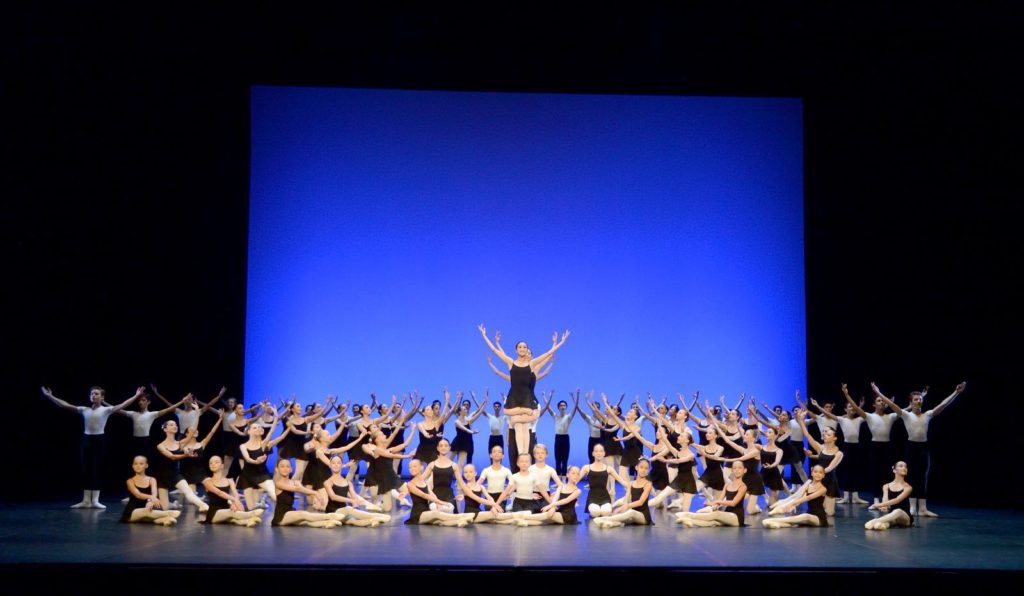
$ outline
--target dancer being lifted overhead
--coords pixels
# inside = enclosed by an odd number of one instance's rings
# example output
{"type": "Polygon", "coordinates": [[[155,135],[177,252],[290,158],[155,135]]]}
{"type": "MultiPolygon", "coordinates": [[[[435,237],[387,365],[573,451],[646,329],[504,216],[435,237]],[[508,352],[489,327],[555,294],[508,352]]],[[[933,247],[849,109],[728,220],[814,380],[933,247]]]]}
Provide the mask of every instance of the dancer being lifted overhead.
{"type": "Polygon", "coordinates": [[[523,341],[517,342],[516,347],[517,358],[514,360],[505,353],[500,345],[501,332],[496,332],[494,343],[488,338],[485,327],[481,324],[478,328],[489,348],[509,367],[510,389],[505,402],[504,412],[509,418],[509,423],[513,425],[518,453],[529,453],[529,423],[537,419],[540,413],[539,404],[533,391],[537,378],[536,374],[564,343],[569,335],[568,329],[563,333],[560,341],[557,332],[553,333],[551,349],[537,358],[531,358],[528,344],[523,341]]]}

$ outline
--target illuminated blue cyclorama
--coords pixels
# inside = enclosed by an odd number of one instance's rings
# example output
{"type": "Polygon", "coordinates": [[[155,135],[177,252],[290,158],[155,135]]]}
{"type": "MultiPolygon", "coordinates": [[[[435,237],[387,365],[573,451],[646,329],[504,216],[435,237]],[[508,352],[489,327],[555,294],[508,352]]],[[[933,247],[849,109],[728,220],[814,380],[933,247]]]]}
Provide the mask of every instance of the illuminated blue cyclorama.
{"type": "MultiPolygon", "coordinates": [[[[697,388],[714,403],[722,393],[732,405],[742,391],[770,404],[792,405],[794,390],[806,384],[803,224],[802,107],[799,99],[372,90],[258,86],[251,90],[251,173],[244,401],[297,396],[304,405],[332,394],[357,403],[418,390],[430,400],[442,398],[442,387],[495,399],[510,386],[487,368],[488,350],[476,326],[502,332],[502,347],[513,356],[516,342],[524,339],[537,356],[551,348],[552,331],[571,330],[549,376],[537,382],[537,395],[553,389],[556,403],[578,387],[616,397],[689,395],[697,388]]],[[[578,415],[571,429],[571,464],[585,463],[588,428],[578,415]]],[[[475,424],[476,464],[486,464],[487,423],[483,416],[475,424]]],[[[538,426],[539,441],[548,444],[553,464],[553,422],[545,416],[538,426]]],[[[445,426],[445,437],[455,437],[454,417],[445,426]]]]}

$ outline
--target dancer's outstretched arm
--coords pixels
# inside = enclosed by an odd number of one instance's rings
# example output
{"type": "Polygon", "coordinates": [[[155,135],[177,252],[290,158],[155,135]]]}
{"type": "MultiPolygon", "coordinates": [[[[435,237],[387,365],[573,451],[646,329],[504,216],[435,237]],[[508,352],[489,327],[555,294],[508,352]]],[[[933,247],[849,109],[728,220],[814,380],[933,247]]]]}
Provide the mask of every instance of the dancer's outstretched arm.
{"type": "Polygon", "coordinates": [[[867,416],[866,412],[862,409],[860,405],[855,402],[852,398],[849,393],[848,388],[846,383],[841,383],[841,389],[844,397],[847,401],[853,408],[856,413],[862,418],[866,420],[867,416]]]}
{"type": "Polygon", "coordinates": [[[876,384],[873,381],[870,385],[872,390],[876,396],[882,399],[898,416],[902,418],[903,414],[903,410],[894,402],[883,394],[880,391],[876,384]]]}
{"type": "Polygon", "coordinates": [[[531,360],[530,366],[535,370],[546,362],[565,342],[570,333],[568,330],[565,330],[562,335],[561,339],[559,340],[557,332],[554,332],[552,339],[553,341],[552,348],[547,352],[531,360]]]}
{"type": "Polygon", "coordinates": [[[553,355],[547,363],[547,367],[542,371],[536,374],[537,380],[541,380],[549,374],[553,367],[555,361],[555,357],[553,355]]]}
{"type": "Polygon", "coordinates": [[[500,346],[500,331],[496,332],[496,337],[495,341],[499,342],[499,346],[492,343],[483,324],[479,324],[478,328],[486,343],[493,353],[499,357],[503,362],[511,368],[513,364],[513,359],[503,352],[500,346]]]}
{"type": "Polygon", "coordinates": [[[933,416],[936,416],[952,403],[954,399],[960,395],[966,388],[966,382],[962,382],[957,385],[954,391],[929,413],[933,416]]]}

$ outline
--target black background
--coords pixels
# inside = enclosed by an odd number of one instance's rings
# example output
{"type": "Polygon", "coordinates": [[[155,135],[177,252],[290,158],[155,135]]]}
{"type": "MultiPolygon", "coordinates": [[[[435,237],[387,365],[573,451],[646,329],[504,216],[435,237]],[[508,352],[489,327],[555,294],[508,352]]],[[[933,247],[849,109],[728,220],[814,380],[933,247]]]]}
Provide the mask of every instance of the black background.
{"type": "MultiPolygon", "coordinates": [[[[437,12],[433,7],[382,16],[349,7],[299,8],[257,2],[243,10],[213,5],[192,11],[170,4],[116,7],[20,5],[5,18],[4,136],[7,148],[3,229],[7,424],[0,426],[9,455],[3,500],[76,495],[79,418],[44,401],[37,388],[44,383],[68,401],[84,405],[90,384],[103,385],[114,403],[131,395],[136,385],[154,382],[169,396],[191,391],[208,398],[224,383],[237,395],[243,378],[248,175],[248,86],[254,83],[412,88],[722,95],[785,95],[805,98],[806,250],[809,393],[834,400],[842,380],[862,394],[873,379],[905,404],[907,391],[929,384],[931,405],[966,379],[969,391],[932,424],[932,494],[938,502],[1019,507],[1017,460],[1016,316],[1021,296],[1014,202],[1019,198],[1020,54],[1021,16],[1011,8],[940,12],[908,5],[825,8],[794,3],[770,7],[652,8],[646,13],[619,13],[591,6],[584,12],[527,14],[519,5],[483,5],[468,12],[437,12]]],[[[115,418],[108,427],[112,463],[127,459],[128,420],[115,418]]],[[[111,470],[110,488],[121,487],[121,474],[111,470]]]]}

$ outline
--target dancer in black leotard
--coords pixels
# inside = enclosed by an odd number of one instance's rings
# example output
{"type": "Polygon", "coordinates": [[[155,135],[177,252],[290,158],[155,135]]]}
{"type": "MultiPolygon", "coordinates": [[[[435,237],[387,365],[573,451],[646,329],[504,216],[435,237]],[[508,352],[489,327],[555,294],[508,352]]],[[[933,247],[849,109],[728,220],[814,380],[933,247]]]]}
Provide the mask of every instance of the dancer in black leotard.
{"type": "Polygon", "coordinates": [[[904,527],[911,527],[914,523],[914,518],[910,510],[910,499],[913,488],[905,481],[908,474],[908,465],[904,462],[899,460],[893,467],[894,479],[882,487],[882,498],[880,502],[872,505],[868,509],[882,511],[883,515],[866,523],[865,530],[888,530],[891,526],[904,527]]]}
{"type": "Polygon", "coordinates": [[[834,430],[826,427],[822,432],[823,441],[824,445],[820,444],[807,432],[806,425],[803,421],[803,416],[799,416],[797,420],[813,452],[808,449],[807,454],[812,458],[816,458],[825,471],[825,476],[822,482],[826,488],[825,508],[829,516],[833,516],[835,511],[835,503],[840,495],[838,482],[835,472],[836,467],[843,461],[843,453],[836,444],[837,436],[834,430]]]}
{"type": "Polygon", "coordinates": [[[681,512],[676,515],[676,521],[688,527],[717,527],[721,526],[736,527],[742,527],[745,523],[743,501],[747,491],[742,479],[746,469],[742,461],[733,461],[731,468],[731,480],[726,484],[721,492],[721,496],[708,502],[707,506],[695,512],[681,512]]]}
{"type": "Polygon", "coordinates": [[[647,477],[650,470],[650,462],[642,458],[635,466],[637,478],[629,484],[629,497],[628,501],[615,510],[612,515],[596,518],[592,521],[599,528],[621,527],[627,524],[644,525],[653,525],[648,503],[649,496],[653,487],[647,477]]]}
{"type": "Polygon", "coordinates": [[[181,474],[179,466],[179,460],[189,457],[198,457],[196,453],[186,454],[176,437],[178,430],[177,422],[173,420],[168,420],[161,426],[165,433],[165,439],[157,445],[157,454],[154,461],[154,475],[157,479],[159,497],[164,510],[170,510],[169,495],[169,490],[176,488],[181,492],[185,499],[194,505],[204,514],[209,506],[200,500],[181,474]]]}
{"type": "Polygon", "coordinates": [[[503,508],[485,489],[478,481],[475,467],[471,463],[462,468],[462,475],[455,475],[465,499],[464,512],[474,514],[474,523],[491,523],[508,524],[515,523],[516,517],[511,512],[505,512],[503,508]]]}
{"type": "Polygon", "coordinates": [[[120,520],[122,522],[151,522],[158,525],[170,525],[175,523],[181,511],[170,511],[161,509],[159,500],[157,496],[157,482],[155,478],[145,475],[148,464],[146,456],[138,455],[133,458],[132,468],[135,473],[133,477],[127,480],[129,498],[120,520]]]}
{"type": "MultiPolygon", "coordinates": [[[[245,501],[250,507],[254,507],[262,500],[258,498],[258,490],[264,491],[268,498],[272,500],[276,499],[276,491],[272,477],[267,467],[266,462],[274,446],[282,442],[290,433],[290,428],[286,426],[284,431],[275,438],[271,438],[270,433],[264,438],[264,425],[254,424],[248,427],[249,440],[240,446],[239,452],[244,464],[238,479],[238,488],[242,489],[245,497],[245,501]]],[[[276,427],[280,417],[275,416],[274,421],[270,428],[276,427]]]]}
{"type": "Polygon", "coordinates": [[[517,360],[513,359],[504,353],[500,346],[500,331],[496,332],[494,344],[487,336],[485,327],[481,324],[478,328],[489,348],[509,367],[510,389],[505,401],[505,413],[509,418],[509,422],[513,427],[518,453],[528,453],[530,440],[528,425],[539,417],[538,403],[533,389],[537,379],[536,371],[540,371],[543,366],[564,343],[569,335],[569,330],[564,331],[560,341],[556,332],[553,337],[552,347],[549,351],[536,358],[531,358],[529,348],[526,342],[521,341],[516,344],[517,360]]]}
{"type": "Polygon", "coordinates": [[[438,456],[436,460],[428,464],[423,474],[424,478],[432,477],[431,485],[434,493],[440,500],[451,504],[453,511],[457,511],[457,505],[453,488],[456,473],[456,466],[449,456],[451,447],[447,439],[442,438],[438,443],[438,456]]]}
{"type": "Polygon", "coordinates": [[[826,474],[823,466],[819,465],[812,466],[811,473],[811,479],[797,490],[792,497],[779,502],[771,509],[769,518],[763,520],[762,524],[765,528],[778,529],[799,526],[828,527],[828,516],[825,511],[826,489],[823,483],[826,474]],[[776,517],[788,512],[792,512],[800,503],[807,503],[808,509],[807,513],[781,517],[776,517]]]}
{"type": "Polygon", "coordinates": [[[609,485],[614,486],[609,480],[616,481],[628,488],[628,480],[620,476],[616,471],[605,464],[605,455],[604,446],[600,443],[596,443],[593,448],[592,455],[594,463],[586,465],[581,469],[580,476],[588,479],[589,488],[585,507],[592,518],[596,518],[611,515],[613,509],[614,491],[609,492],[609,485]]]}
{"type": "Polygon", "coordinates": [[[465,513],[461,514],[445,512],[431,508],[431,505],[448,505],[434,494],[426,483],[423,464],[418,459],[411,459],[408,468],[412,477],[405,485],[412,500],[412,506],[409,517],[404,524],[430,524],[448,526],[464,527],[474,521],[475,513],[465,513]]]}
{"type": "MultiPolygon", "coordinates": [[[[757,430],[750,429],[743,432],[744,446],[740,446],[727,437],[724,437],[726,444],[742,453],[739,457],[723,459],[727,462],[739,461],[744,463],[745,469],[743,483],[747,486],[746,511],[747,515],[754,515],[762,512],[757,503],[757,497],[765,495],[765,488],[758,468],[761,460],[760,444],[757,440],[758,434],[757,430]]],[[[718,425],[719,431],[723,430],[722,426],[718,425]]]]}
{"type": "Polygon", "coordinates": [[[568,468],[566,482],[557,491],[551,502],[544,506],[539,513],[520,512],[516,514],[515,523],[520,526],[533,526],[547,523],[565,525],[574,525],[579,523],[575,509],[579,497],[581,492],[577,485],[580,477],[580,469],[575,466],[568,468]]]}
{"type": "Polygon", "coordinates": [[[202,483],[206,491],[210,507],[203,519],[203,523],[229,523],[249,527],[253,527],[261,523],[264,509],[254,507],[250,512],[246,510],[239,497],[236,486],[235,481],[225,476],[226,472],[223,461],[220,456],[213,455],[209,461],[209,470],[211,475],[204,479],[202,483]]]}
{"type": "Polygon", "coordinates": [[[391,515],[380,513],[380,508],[370,503],[351,489],[351,485],[345,477],[341,475],[341,471],[344,466],[341,454],[332,455],[328,463],[332,474],[324,483],[324,488],[328,498],[328,503],[325,509],[325,513],[332,513],[344,516],[344,524],[362,527],[375,527],[387,523],[391,520],[391,515]]]}
{"type": "Polygon", "coordinates": [[[337,513],[324,513],[293,510],[294,501],[296,492],[304,494],[312,501],[316,502],[316,492],[305,487],[297,481],[290,478],[292,472],[290,459],[279,459],[275,468],[275,486],[277,493],[272,523],[275,526],[298,525],[327,529],[336,527],[344,521],[344,515],[337,513]]]}

